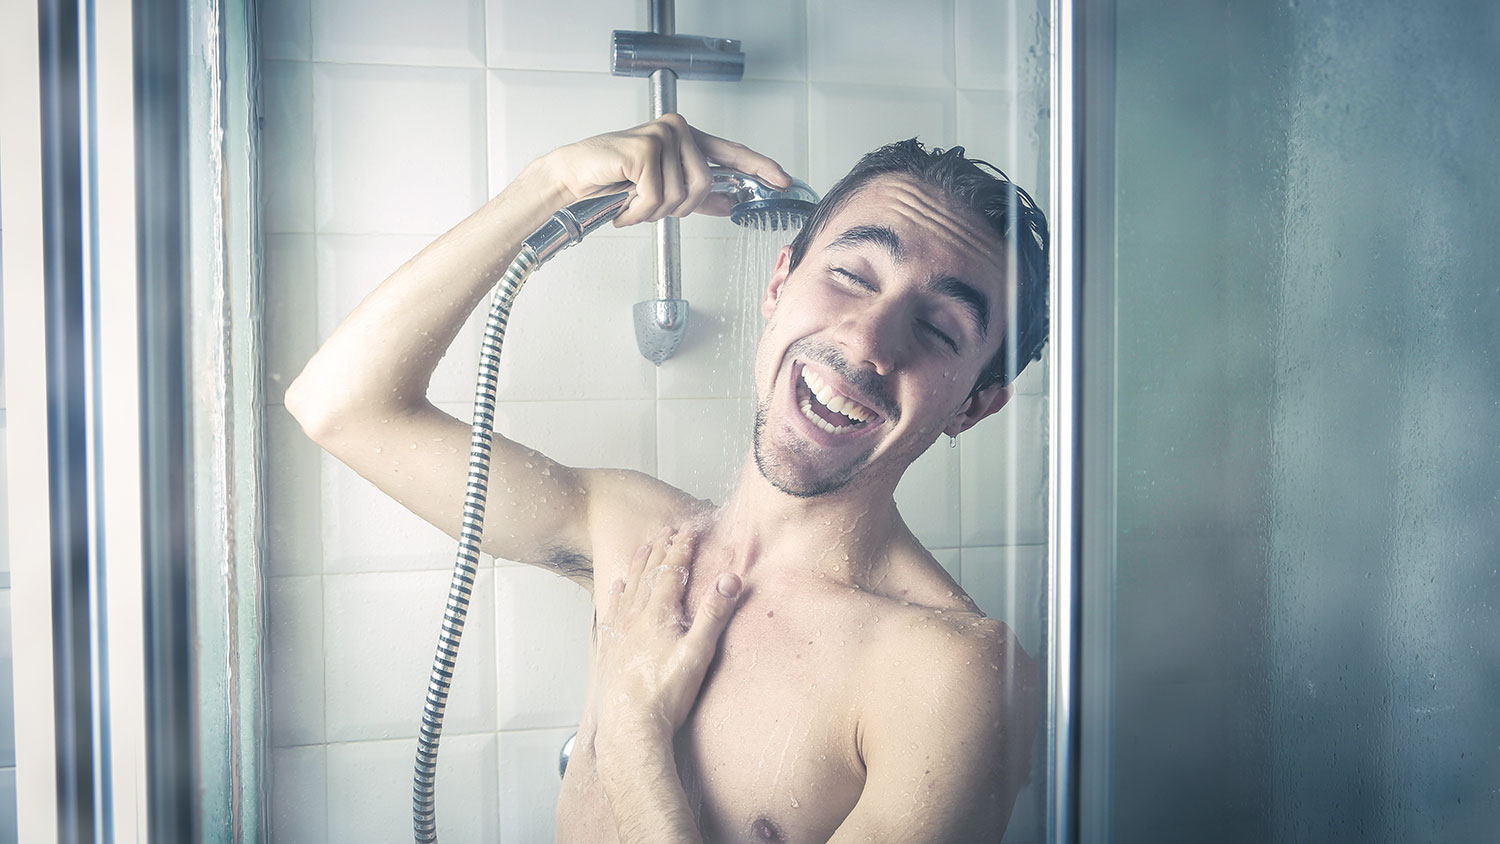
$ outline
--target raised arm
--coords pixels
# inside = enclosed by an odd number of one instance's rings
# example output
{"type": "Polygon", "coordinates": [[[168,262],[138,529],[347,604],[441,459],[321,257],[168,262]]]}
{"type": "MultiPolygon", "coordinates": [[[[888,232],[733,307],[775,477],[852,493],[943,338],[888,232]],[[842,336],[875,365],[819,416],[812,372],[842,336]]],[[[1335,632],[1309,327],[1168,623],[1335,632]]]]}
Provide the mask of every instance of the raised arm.
{"type": "MultiPolygon", "coordinates": [[[[493,287],[529,235],[559,208],[586,197],[632,189],[636,196],[615,221],[620,226],[689,213],[703,204],[711,183],[708,162],[727,164],[783,185],[791,180],[774,162],[742,146],[695,130],[674,114],[661,120],[562,147],[529,164],[501,193],[403,265],[352,312],[314,356],[286,393],[285,405],[313,440],[426,521],[456,537],[460,527],[460,500],[468,465],[468,425],[438,410],[426,397],[432,372],[468,316],[493,287]]],[[[489,498],[482,549],[498,557],[555,566],[583,582],[592,578],[586,563],[592,556],[591,526],[605,504],[633,482],[627,474],[572,470],[497,434],[493,443],[490,487],[513,489],[514,494],[489,498]]]]}

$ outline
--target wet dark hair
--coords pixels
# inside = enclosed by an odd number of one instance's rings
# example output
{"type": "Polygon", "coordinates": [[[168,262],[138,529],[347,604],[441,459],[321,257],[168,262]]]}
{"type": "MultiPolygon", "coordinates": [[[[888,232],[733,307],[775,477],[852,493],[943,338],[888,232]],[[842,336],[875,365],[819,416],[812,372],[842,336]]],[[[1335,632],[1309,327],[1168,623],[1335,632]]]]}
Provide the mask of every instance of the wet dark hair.
{"type": "Polygon", "coordinates": [[[791,245],[790,266],[794,270],[805,256],[812,241],[831,218],[861,190],[882,176],[906,176],[933,188],[982,217],[1011,252],[1017,271],[1008,304],[1008,320],[1016,329],[1014,337],[1008,332],[995,356],[982,371],[970,395],[994,384],[1009,385],[1029,361],[1039,359],[1048,333],[1048,229],[1046,219],[1030,196],[997,168],[981,160],[966,158],[963,147],[928,149],[914,138],[889,144],[863,156],[848,174],[838,181],[814,210],[791,245]]]}

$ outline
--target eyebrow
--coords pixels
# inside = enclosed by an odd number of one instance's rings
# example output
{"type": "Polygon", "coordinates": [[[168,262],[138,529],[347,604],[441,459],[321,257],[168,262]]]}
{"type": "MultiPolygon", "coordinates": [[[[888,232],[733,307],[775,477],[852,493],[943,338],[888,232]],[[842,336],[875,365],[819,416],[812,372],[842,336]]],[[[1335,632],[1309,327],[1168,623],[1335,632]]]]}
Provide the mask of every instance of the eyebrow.
{"type": "Polygon", "coordinates": [[[881,246],[895,258],[900,259],[902,255],[900,238],[893,229],[884,226],[870,225],[860,225],[851,228],[841,234],[831,242],[828,249],[845,249],[868,243],[881,246]]]}

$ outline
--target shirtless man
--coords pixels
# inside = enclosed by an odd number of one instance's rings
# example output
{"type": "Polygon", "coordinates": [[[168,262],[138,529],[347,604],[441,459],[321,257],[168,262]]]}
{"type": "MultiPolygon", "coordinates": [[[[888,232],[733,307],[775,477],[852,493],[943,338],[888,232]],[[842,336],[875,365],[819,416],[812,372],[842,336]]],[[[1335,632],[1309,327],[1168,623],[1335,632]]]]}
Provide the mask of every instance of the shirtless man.
{"type": "MultiPolygon", "coordinates": [[[[1014,284],[1036,293],[1046,229],[1039,213],[1000,182],[987,201],[1020,216],[1020,262],[990,220],[966,204],[959,179],[934,183],[899,164],[862,182],[840,201],[835,188],[793,247],[783,248],[760,307],[767,321],[753,365],[758,401],[753,450],[731,499],[720,508],[637,472],[566,467],[496,434],[491,484],[514,489],[525,517],[491,499],[482,546],[486,553],[555,570],[590,590],[604,621],[643,618],[617,605],[662,600],[710,612],[695,643],[698,677],[632,685],[620,666],[634,666],[637,681],[664,650],[596,627],[589,693],[557,809],[558,840],[857,841],[998,841],[1028,773],[1039,702],[1036,667],[1004,623],[985,618],[901,521],[892,496],[903,471],[943,432],[954,436],[1000,408],[1008,397],[1004,349],[1014,284]],[[661,529],[688,526],[675,545],[661,529]],[[738,599],[714,597],[719,583],[738,599]],[[652,698],[630,705],[631,690],[652,698]],[[684,568],[685,589],[670,568],[684,568]]],[[[531,163],[501,193],[394,273],[343,322],[288,390],[285,404],[315,441],[419,515],[456,537],[468,455],[461,450],[411,451],[411,443],[462,442],[467,425],[440,412],[425,397],[429,377],[450,341],[532,232],[556,210],[579,199],[632,187],[637,194],[615,224],[626,225],[709,209],[710,160],[785,186],[791,179],[774,161],[668,117],[560,148],[531,163]]],[[[1017,359],[1035,355],[1039,304],[1018,320],[1032,329],[1017,359]]]]}

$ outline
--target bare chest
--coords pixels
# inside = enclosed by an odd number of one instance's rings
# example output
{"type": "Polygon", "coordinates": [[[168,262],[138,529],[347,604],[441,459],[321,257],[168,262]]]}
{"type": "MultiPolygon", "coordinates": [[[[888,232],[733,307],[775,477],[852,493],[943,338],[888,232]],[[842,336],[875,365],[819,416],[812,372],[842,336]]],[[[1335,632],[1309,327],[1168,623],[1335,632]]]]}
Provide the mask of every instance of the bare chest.
{"type": "MultiPolygon", "coordinates": [[[[852,669],[858,664],[859,631],[763,597],[747,595],[725,633],[697,703],[677,735],[675,750],[684,790],[706,842],[825,842],[853,807],[864,787],[864,773],[854,741],[858,703],[852,669]]],[[[565,828],[570,797],[581,811],[608,811],[597,783],[581,778],[577,788],[564,790],[559,829],[565,828]]],[[[592,840],[612,840],[612,830],[592,840]]],[[[589,826],[608,827],[607,817],[589,826]]]]}

